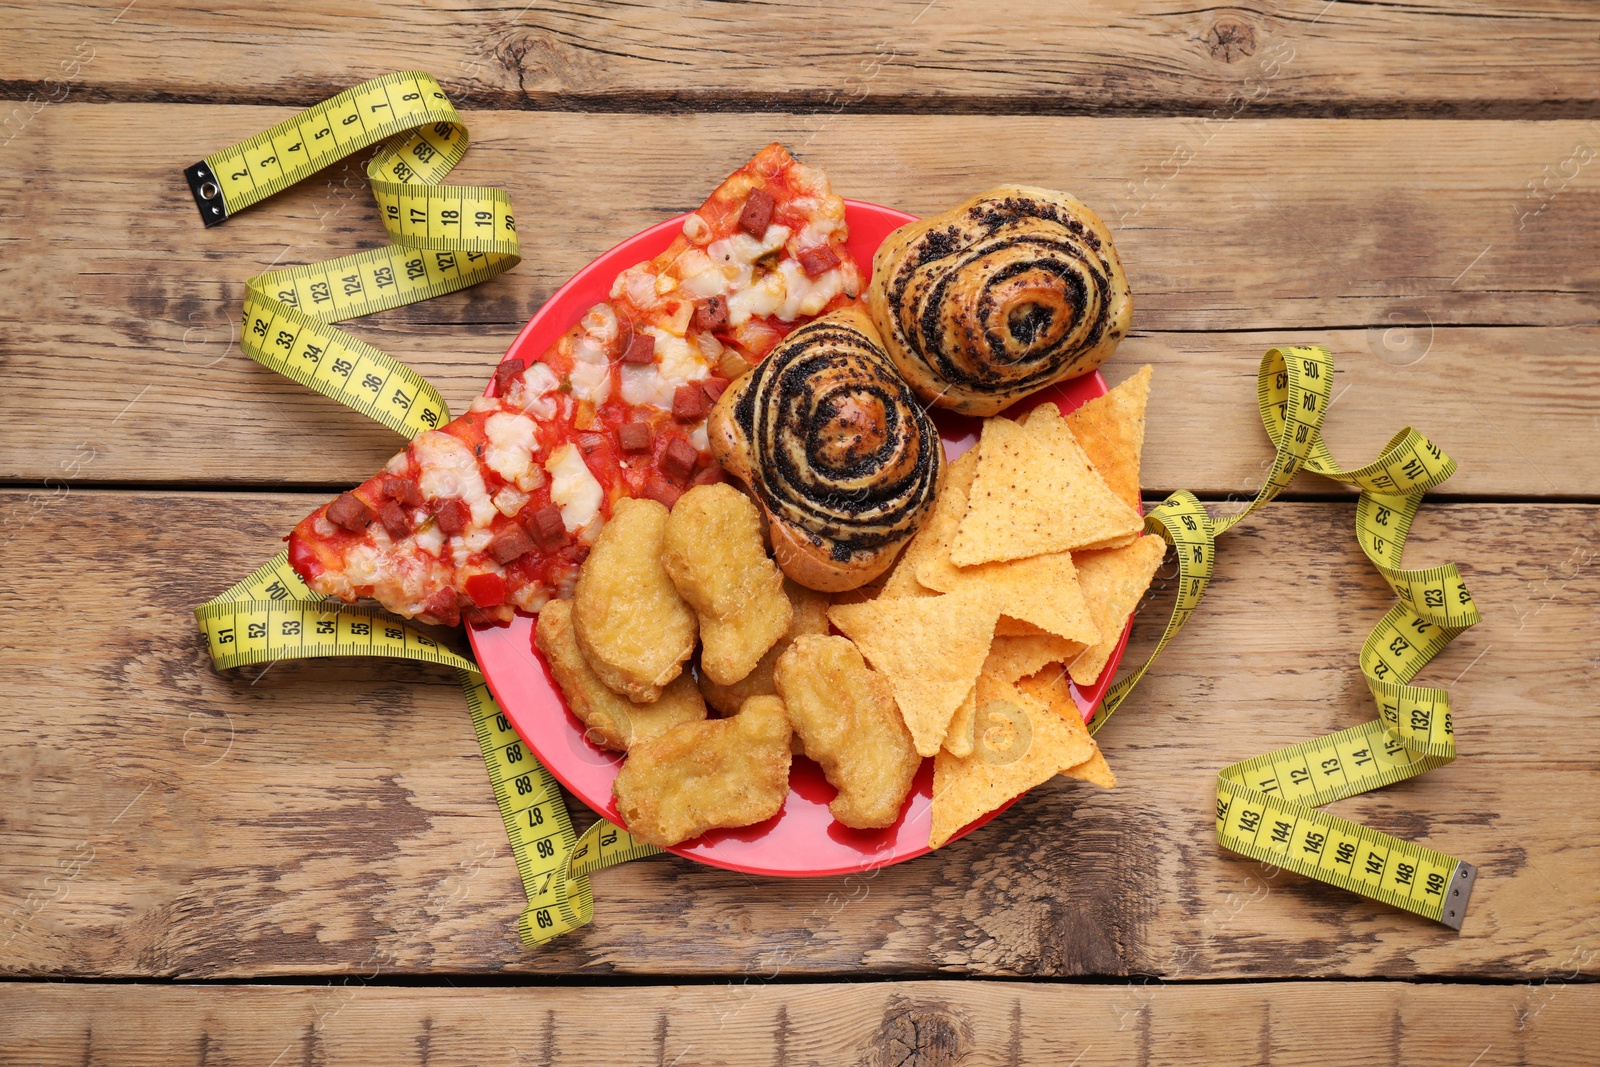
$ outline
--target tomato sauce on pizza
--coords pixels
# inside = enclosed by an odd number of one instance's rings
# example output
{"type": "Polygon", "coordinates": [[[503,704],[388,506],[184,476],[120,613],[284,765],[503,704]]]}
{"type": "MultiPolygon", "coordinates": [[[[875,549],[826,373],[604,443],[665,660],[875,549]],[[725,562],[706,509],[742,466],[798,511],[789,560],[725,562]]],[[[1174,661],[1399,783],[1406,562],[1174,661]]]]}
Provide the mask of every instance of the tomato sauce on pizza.
{"type": "Polygon", "coordinates": [[[847,251],[844,206],[821,171],[796,162],[780,144],[771,144],[726,179],[684,223],[683,231],[664,253],[620,272],[610,292],[531,365],[512,359],[499,365],[488,393],[448,425],[420,434],[376,475],[305,517],[288,537],[290,563],[315,592],[349,601],[370,597],[399,615],[435,623],[508,621],[516,609],[535,613],[552,597],[569,596],[579,568],[617,499],[648,496],[670,506],[687,487],[722,479],[706,441],[705,414],[728,384],[752,368],[792,329],[854,300],[862,287],[859,270],[847,251]]]}

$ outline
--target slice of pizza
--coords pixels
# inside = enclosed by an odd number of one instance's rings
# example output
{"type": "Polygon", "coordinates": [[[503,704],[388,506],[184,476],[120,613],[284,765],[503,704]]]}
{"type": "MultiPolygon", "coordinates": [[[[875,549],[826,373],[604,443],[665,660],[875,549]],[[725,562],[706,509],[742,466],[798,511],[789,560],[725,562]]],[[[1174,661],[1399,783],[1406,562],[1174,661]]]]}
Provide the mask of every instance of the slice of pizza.
{"type": "Polygon", "coordinates": [[[771,144],[725,180],[684,224],[683,231],[661,255],[620,272],[606,301],[595,305],[534,363],[501,362],[488,392],[451,423],[419,435],[375,476],[304,518],[288,538],[290,563],[315,592],[349,601],[370,597],[399,615],[436,623],[509,621],[515,608],[535,613],[552,597],[569,597],[580,565],[617,499],[644,496],[671,505],[688,486],[719,480],[723,474],[709,455],[704,416],[728,384],[756,364],[792,329],[855,299],[862,276],[847,250],[844,205],[820,170],[795,162],[780,144],[771,144]]]}

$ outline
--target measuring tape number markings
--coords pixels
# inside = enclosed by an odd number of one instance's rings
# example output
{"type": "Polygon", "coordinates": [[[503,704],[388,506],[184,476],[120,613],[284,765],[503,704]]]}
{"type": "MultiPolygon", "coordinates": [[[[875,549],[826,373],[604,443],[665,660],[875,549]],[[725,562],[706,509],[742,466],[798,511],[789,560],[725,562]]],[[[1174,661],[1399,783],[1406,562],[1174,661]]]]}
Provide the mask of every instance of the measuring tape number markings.
{"type": "Polygon", "coordinates": [[[400,72],[365,82],[189,167],[184,173],[206,225],[212,226],[349,155],[382,143],[365,168],[391,246],[248,279],[240,346],[248,357],[328,396],[409,437],[447,422],[449,412],[436,390],[410,367],[331,324],[456,291],[495,277],[521,261],[508,194],[497,188],[439,185],[467,151],[469,132],[435,80],[422,72],[400,72]]]}
{"type": "MultiPolygon", "coordinates": [[[[332,325],[336,322],[427,299],[493,278],[520,261],[510,198],[501,189],[439,185],[468,149],[468,131],[435,80],[422,72],[402,72],[365,82],[186,169],[185,175],[207,227],[360,150],[381,144],[365,168],[392,246],[257,276],[247,281],[241,347],[256,362],[310,387],[408,437],[444,424],[450,416],[442,397],[422,376],[398,360],[332,325]]],[[[529,904],[517,923],[526,944],[541,944],[590,922],[594,907],[588,873],[660,851],[602,819],[578,839],[556,781],[520,739],[494,701],[476,664],[383,609],[324,600],[310,591],[281,554],[194,613],[218,670],[288,659],[339,656],[383,656],[440,664],[456,669],[529,904]]]]}

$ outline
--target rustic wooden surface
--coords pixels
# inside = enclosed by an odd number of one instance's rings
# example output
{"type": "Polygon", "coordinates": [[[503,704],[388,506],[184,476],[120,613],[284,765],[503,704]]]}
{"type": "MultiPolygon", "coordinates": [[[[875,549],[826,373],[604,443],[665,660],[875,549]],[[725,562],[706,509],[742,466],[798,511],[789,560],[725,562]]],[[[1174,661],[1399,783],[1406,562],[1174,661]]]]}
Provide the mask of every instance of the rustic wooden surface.
{"type": "Polygon", "coordinates": [[[1314,983],[1118,987],[1032,983],[992,984],[934,981],[835,986],[688,986],[630,989],[584,987],[404,989],[284,986],[190,987],[25,985],[0,987],[0,1006],[32,1051],[25,1056],[0,1046],[0,1064],[33,1067],[89,1067],[154,1062],[364,1065],[375,1063],[606,1065],[856,1063],[876,1067],[916,1064],[997,1067],[1029,1063],[1106,1067],[1125,1065],[1400,1063],[1412,1067],[1501,1067],[1529,1062],[1554,1067],[1592,1064],[1593,1015],[1600,1005],[1594,986],[1554,985],[1540,988],[1314,983]]]}
{"type": "MultiPolygon", "coordinates": [[[[1600,343],[1599,13],[1576,0],[1387,4],[1318,0],[1255,7],[902,0],[882,4],[600,3],[282,4],[0,1],[0,517],[0,1064],[107,1063],[1407,1063],[1461,1067],[1592,1062],[1600,955],[1600,733],[1594,725],[1600,586],[1600,343]],[[1327,437],[1341,461],[1363,462],[1408,421],[1452,452],[1462,469],[1423,509],[1408,562],[1459,561],[1486,616],[1424,675],[1453,693],[1462,759],[1421,778],[1339,804],[1340,814],[1476,861],[1482,876],[1461,934],[1217,850],[1210,815],[1215,771],[1229,762],[1372,717],[1354,654],[1391,596],[1354,545],[1348,493],[1313,477],[1223,542],[1218,577],[1201,611],[1101,740],[1123,783],[1111,794],[1057,779],[972,838],[874,876],[809,882],[750,878],[665,857],[597,875],[595,924],[538,952],[515,939],[520,889],[454,679],[430,668],[348,660],[216,674],[188,612],[273,553],[292,522],[398,448],[397,438],[241,357],[232,325],[248,275],[382,243],[358,164],[341,164],[214,230],[200,228],[178,170],[359,79],[410,66],[431,70],[463,108],[475,142],[456,179],[505,186],[519,207],[526,262],[486,286],[350,324],[466,405],[519,326],[573,270],[638,228],[695,205],[717,177],[774,138],[825,167],[843,193],[926,214],[1000,180],[1063,186],[1098,208],[1114,232],[1136,294],[1135,326],[1106,376],[1156,364],[1144,482],[1153,500],[1179,486],[1226,500],[1252,495],[1271,457],[1254,409],[1255,364],[1272,343],[1328,343],[1340,368],[1327,437]]],[[[1160,582],[1137,624],[1128,664],[1151,648],[1170,602],[1160,582]]]]}
{"type": "Polygon", "coordinates": [[[1379,114],[1523,115],[1532,104],[1564,117],[1600,114],[1593,62],[1599,15],[1581,0],[1437,0],[1405,5],[1296,0],[1266,9],[1131,2],[1018,4],[999,15],[986,0],[888,0],[882,3],[734,4],[694,0],[620,6],[592,0],[533,5],[519,0],[449,0],[422,8],[362,0],[264,5],[232,0],[196,5],[174,0],[112,0],[54,5],[4,0],[0,18],[11,31],[0,42],[0,68],[10,93],[57,92],[63,83],[90,99],[176,99],[188,102],[254,102],[264,97],[307,106],[358,81],[398,69],[427,68],[455,95],[476,105],[588,110],[658,105],[830,111],[862,105],[886,109],[1153,111],[1232,109],[1237,100],[1285,115],[1330,110],[1379,114]],[[70,57],[86,57],[77,71],[59,65],[70,57]]]}
{"type": "MultiPolygon", "coordinates": [[[[1393,597],[1354,543],[1348,504],[1277,503],[1225,541],[1208,601],[1102,740],[1122,784],[1110,793],[1058,778],[989,827],[924,859],[865,876],[809,881],[751,878],[664,856],[597,875],[597,923],[534,953],[520,947],[512,925],[522,897],[457,686],[449,672],[390,663],[298,662],[217,675],[187,612],[276,551],[280,534],[320,496],[76,489],[53,501],[0,493],[0,508],[40,508],[14,522],[13,557],[37,562],[9,580],[0,620],[0,691],[9,694],[0,782],[16,832],[0,855],[0,886],[32,902],[7,934],[6,966],[24,975],[239,978],[367,971],[694,976],[925,974],[1202,978],[1543,976],[1578,958],[1585,976],[1600,971],[1600,885],[1599,795],[1592,784],[1600,740],[1586,722],[1597,675],[1591,628],[1600,587],[1600,508],[1592,505],[1438,505],[1423,510],[1409,551],[1418,565],[1459,559],[1487,618],[1429,667],[1425,677],[1452,690],[1461,761],[1338,807],[1348,817],[1474,860],[1484,872],[1462,933],[1218,851],[1211,818],[1216,770],[1229,763],[1373,717],[1355,651],[1393,597]],[[139,549],[104,559],[107,530],[139,530],[139,549]]],[[[1158,590],[1141,616],[1127,662],[1149,653],[1171,601],[1158,590]]]]}

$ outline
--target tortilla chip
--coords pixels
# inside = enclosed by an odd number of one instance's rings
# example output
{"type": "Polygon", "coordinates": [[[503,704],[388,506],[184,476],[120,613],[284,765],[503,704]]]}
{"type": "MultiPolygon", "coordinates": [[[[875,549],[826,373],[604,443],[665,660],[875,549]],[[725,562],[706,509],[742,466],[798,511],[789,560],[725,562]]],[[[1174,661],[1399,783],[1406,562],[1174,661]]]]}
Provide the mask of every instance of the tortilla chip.
{"type": "Polygon", "coordinates": [[[1051,668],[1016,683],[1019,689],[1051,707],[1066,723],[1069,729],[1080,730],[1094,747],[1093,754],[1086,760],[1074,766],[1062,769],[1059,773],[1065,776],[1078,778],[1107,789],[1116,787],[1116,779],[1087,729],[1079,709],[1072,696],[1065,672],[1058,668],[1051,668]]]}
{"type": "Polygon", "coordinates": [[[982,671],[1008,682],[1014,682],[1021,678],[1035,674],[1048,664],[1066,664],[1076,657],[1085,649],[1082,644],[1064,640],[1054,635],[1024,637],[995,637],[982,671]]]}
{"type": "MultiPolygon", "coordinates": [[[[1066,416],[1068,426],[1096,469],[1119,498],[1137,510],[1140,502],[1140,468],[1145,430],[1145,415],[1152,369],[1148,364],[1105,395],[1086,402],[1066,416]]],[[[1111,538],[1082,547],[1087,550],[1120,547],[1132,543],[1138,534],[1111,538]]]]}
{"type": "Polygon", "coordinates": [[[1081,685],[1091,685],[1099,677],[1122,634],[1128,618],[1149,586],[1166,552],[1165,542],[1156,535],[1144,535],[1127,547],[1074,554],[1079,581],[1101,637],[1070,663],[1071,678],[1081,685]]]}
{"type": "Polygon", "coordinates": [[[1140,466],[1145,430],[1145,415],[1152,373],[1152,366],[1145,365],[1131,377],[1104,395],[1088,401],[1066,416],[1066,424],[1090,461],[1117,497],[1137,511],[1140,501],[1140,466]]]}
{"type": "Polygon", "coordinates": [[[1132,544],[1140,535],[1135,534],[1115,537],[1084,546],[1072,551],[1077,552],[1093,551],[1123,547],[1132,544]]]}
{"type": "Polygon", "coordinates": [[[1007,616],[1036,628],[1033,632],[1051,633],[1068,641],[1089,645],[1100,638],[1078,584],[1070,553],[1062,552],[959,569],[950,561],[950,541],[968,507],[968,498],[978,460],[971,450],[952,465],[934,515],[919,537],[916,579],[919,586],[947,593],[984,589],[993,595],[1007,616]]]}
{"type": "Polygon", "coordinates": [[[986,588],[1006,615],[1031,624],[1066,641],[1090,645],[1100,637],[1079,584],[1071,552],[1057,552],[1032,557],[959,568],[950,563],[948,555],[926,561],[918,569],[918,580],[922,585],[947,593],[986,588]]]}
{"type": "Polygon", "coordinates": [[[963,757],[970,754],[973,748],[976,706],[976,690],[975,685],[952,718],[943,745],[943,750],[957,757],[963,757]]]}
{"type": "Polygon", "coordinates": [[[1005,709],[1014,714],[1020,711],[1027,725],[1025,734],[1010,734],[1018,739],[1018,752],[1009,752],[1007,741],[995,746],[979,744],[970,756],[958,757],[942,750],[936,757],[931,808],[930,847],[937,848],[965,826],[1027,790],[1048,780],[1063,768],[1083,763],[1093,752],[1093,742],[1086,736],[1073,733],[1056,713],[1032,697],[985,672],[977,679],[978,730],[986,737],[1006,729],[1005,709]]]}
{"type": "MultiPolygon", "coordinates": [[[[899,565],[897,561],[889,571],[868,583],[854,589],[821,594],[836,603],[861,603],[876,599],[881,596],[899,565]]],[[[926,595],[933,595],[931,591],[926,595]]]]}
{"type": "Polygon", "coordinates": [[[919,754],[930,757],[939,751],[952,718],[971,689],[987,654],[998,612],[992,599],[979,591],[930,597],[883,598],[863,604],[834,605],[828,613],[833,624],[854,642],[876,670],[888,677],[919,754]]]}
{"type": "Polygon", "coordinates": [[[946,467],[943,483],[939,489],[934,507],[921,529],[903,552],[884,588],[883,598],[936,595],[937,591],[921,583],[917,573],[921,565],[929,560],[948,555],[948,544],[966,511],[968,494],[976,472],[978,460],[977,449],[971,449],[946,467]]]}
{"type": "Polygon", "coordinates": [[[911,553],[917,543],[915,537],[902,553],[900,558],[887,575],[875,597],[851,597],[841,594],[835,594],[836,601],[842,603],[856,603],[868,599],[897,599],[909,597],[929,597],[939,595],[936,591],[927,588],[918,583],[915,576],[916,565],[911,553]]]}
{"type": "Polygon", "coordinates": [[[1044,404],[1031,415],[1026,428],[999,416],[984,422],[979,448],[980,457],[967,509],[951,544],[950,559],[958,567],[1064,551],[1139,532],[1144,523],[1137,513],[1115,495],[1092,466],[1053,404],[1044,404]]]}
{"type": "Polygon", "coordinates": [[[1106,789],[1116,788],[1117,781],[1098,747],[1090,759],[1076,766],[1064,769],[1059,773],[1064,776],[1080,779],[1106,789]]]}

